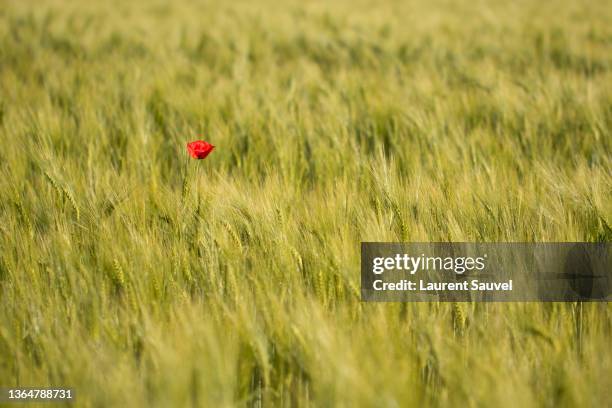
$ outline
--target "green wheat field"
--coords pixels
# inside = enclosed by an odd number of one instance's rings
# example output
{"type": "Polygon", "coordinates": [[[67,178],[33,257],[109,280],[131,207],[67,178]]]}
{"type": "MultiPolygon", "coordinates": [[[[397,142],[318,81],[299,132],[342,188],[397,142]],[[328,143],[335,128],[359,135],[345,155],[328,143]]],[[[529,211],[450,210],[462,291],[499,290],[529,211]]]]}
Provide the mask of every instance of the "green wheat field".
{"type": "Polygon", "coordinates": [[[76,401],[43,406],[122,407],[336,406],[601,407],[612,405],[612,309],[608,303],[364,303],[360,301],[360,241],[612,241],[612,5],[609,0],[429,1],[143,1],[0,0],[0,387],[72,387],[76,401]],[[205,161],[190,159],[185,144],[200,138],[217,146],[205,161]]]}

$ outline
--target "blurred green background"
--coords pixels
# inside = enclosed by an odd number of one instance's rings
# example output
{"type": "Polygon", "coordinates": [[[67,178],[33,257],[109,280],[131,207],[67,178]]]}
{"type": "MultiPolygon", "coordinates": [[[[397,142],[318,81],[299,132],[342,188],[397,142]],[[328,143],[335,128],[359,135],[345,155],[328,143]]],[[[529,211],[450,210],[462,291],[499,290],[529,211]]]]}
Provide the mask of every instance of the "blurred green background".
{"type": "Polygon", "coordinates": [[[0,1],[0,386],[73,386],[79,406],[551,406],[610,406],[612,310],[608,304],[480,304],[361,304],[359,294],[359,242],[365,241],[610,241],[612,217],[611,127],[612,123],[612,8],[609,1],[319,1],[289,2],[136,1],[130,2],[0,1]],[[188,158],[185,143],[200,138],[218,146],[205,161],[188,158]]]}

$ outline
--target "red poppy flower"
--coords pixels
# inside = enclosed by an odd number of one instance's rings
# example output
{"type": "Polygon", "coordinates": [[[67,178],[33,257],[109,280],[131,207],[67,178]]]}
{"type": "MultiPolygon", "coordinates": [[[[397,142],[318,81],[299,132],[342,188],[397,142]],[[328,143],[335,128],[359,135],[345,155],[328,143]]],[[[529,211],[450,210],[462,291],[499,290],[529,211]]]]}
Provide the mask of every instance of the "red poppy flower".
{"type": "Polygon", "coordinates": [[[196,159],[203,159],[207,157],[211,153],[215,146],[214,146],[207,142],[200,140],[187,143],[187,148],[190,156],[196,159]]]}

